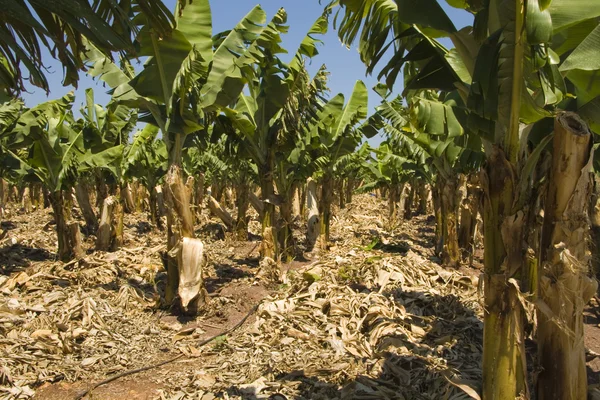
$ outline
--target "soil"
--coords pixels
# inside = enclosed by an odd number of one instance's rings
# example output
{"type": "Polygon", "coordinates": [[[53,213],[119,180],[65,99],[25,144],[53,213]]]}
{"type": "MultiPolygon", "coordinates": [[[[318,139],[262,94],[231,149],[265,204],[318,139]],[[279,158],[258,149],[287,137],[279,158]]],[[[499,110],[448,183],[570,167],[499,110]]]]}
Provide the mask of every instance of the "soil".
{"type": "Polygon", "coordinates": [[[591,305],[584,311],[584,341],[588,352],[587,359],[589,360],[587,364],[588,374],[588,384],[600,387],[600,298],[597,297],[591,301],[591,305]]]}
{"type": "MultiPolygon", "coordinates": [[[[183,316],[175,310],[162,309],[158,303],[140,308],[132,314],[136,324],[163,327],[148,344],[133,352],[122,368],[100,363],[90,371],[40,380],[32,385],[35,399],[74,399],[94,383],[124,370],[154,364],[184,353],[185,357],[161,367],[123,378],[97,388],[86,399],[150,399],[165,398],[185,378],[220,360],[220,348],[215,345],[200,353],[194,353],[194,349],[178,347],[173,335],[192,331],[196,342],[215,336],[236,325],[263,299],[285,298],[289,283],[275,283],[260,279],[256,214],[253,217],[253,241],[243,242],[235,240],[211,217],[203,214],[198,234],[206,243],[209,262],[205,275],[206,287],[212,301],[197,317],[183,316]]],[[[165,233],[157,230],[145,222],[146,216],[142,214],[126,215],[124,249],[113,253],[95,253],[93,234],[85,239],[87,254],[82,262],[65,265],[55,261],[55,235],[50,210],[44,209],[25,214],[17,208],[10,208],[0,224],[0,277],[13,278],[23,271],[30,277],[42,272],[54,276],[43,288],[61,288],[67,290],[88,290],[101,298],[113,299],[128,283],[150,303],[162,296],[165,280],[160,254],[165,233]],[[100,273],[85,275],[86,268],[104,268],[112,264],[118,272],[103,281],[100,273]],[[152,275],[150,280],[143,278],[148,274],[152,275]]],[[[374,258],[387,254],[404,253],[408,250],[426,260],[439,261],[433,254],[433,220],[425,216],[416,216],[391,232],[377,234],[379,238],[372,253],[374,258]]],[[[334,218],[331,253],[343,255],[357,251],[357,243],[367,246],[373,243],[373,229],[353,227],[348,221],[371,217],[364,225],[376,228],[382,224],[375,212],[367,213],[358,203],[365,197],[357,196],[354,203],[341,211],[335,210],[345,218],[334,218]]],[[[588,352],[588,380],[591,388],[600,388],[600,301],[596,297],[585,311],[585,341],[588,352]]],[[[471,261],[454,273],[475,284],[483,268],[482,249],[477,247],[471,261]]],[[[299,255],[295,261],[283,265],[283,275],[290,276],[296,271],[303,271],[316,262],[299,255]]],[[[36,293],[26,283],[6,295],[1,301],[15,297],[22,302],[36,293]]],[[[341,274],[353,291],[360,293],[372,290],[367,282],[351,280],[354,272],[349,269],[349,277],[341,274]]],[[[208,392],[195,398],[203,399],[223,398],[221,394],[208,392]]],[[[321,390],[339,390],[325,382],[317,382],[321,390]]],[[[244,325],[251,327],[259,316],[253,314],[244,325]]],[[[129,308],[116,309],[112,313],[127,315],[129,308]]],[[[289,371],[281,380],[292,379],[297,372],[289,371]]],[[[132,342],[118,351],[125,351],[139,344],[132,342]]],[[[9,359],[9,351],[5,347],[1,356],[9,359]]],[[[269,399],[286,399],[272,394],[269,399]]],[[[353,385],[361,385],[359,376],[353,385]]],[[[131,334],[127,340],[139,337],[131,334]]],[[[9,335],[4,328],[1,333],[9,335]]]]}

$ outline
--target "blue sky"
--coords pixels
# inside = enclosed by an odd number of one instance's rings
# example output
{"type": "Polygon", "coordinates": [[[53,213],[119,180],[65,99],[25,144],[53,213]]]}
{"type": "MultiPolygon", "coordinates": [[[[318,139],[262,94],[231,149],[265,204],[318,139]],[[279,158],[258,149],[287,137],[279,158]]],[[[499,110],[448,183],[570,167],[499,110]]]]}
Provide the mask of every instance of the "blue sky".
{"type": "MultiPolygon", "coordinates": [[[[258,2],[251,0],[211,0],[213,23],[213,34],[232,28],[255,4],[259,3],[265,10],[269,20],[281,6],[287,10],[289,31],[283,38],[283,47],[289,50],[289,55],[283,55],[283,60],[287,61],[293,55],[309,29],[322,12],[327,0],[320,4],[318,0],[265,0],[258,2]]],[[[362,79],[369,89],[377,84],[376,76],[365,76],[365,66],[360,60],[356,47],[348,49],[341,44],[331,24],[328,33],[321,38],[325,42],[319,49],[319,55],[313,59],[308,68],[313,75],[323,63],[330,72],[329,88],[332,96],[338,93],[348,96],[352,89],[356,80],[362,79]]],[[[26,104],[31,106],[50,99],[61,97],[74,88],[62,86],[62,69],[59,63],[47,56],[46,64],[51,72],[47,75],[50,86],[50,93],[48,98],[43,90],[29,87],[30,93],[23,94],[26,104]]],[[[76,111],[85,100],[84,90],[89,87],[94,87],[96,103],[105,104],[111,99],[106,93],[107,89],[82,73],[76,95],[76,111]]],[[[460,28],[471,23],[473,17],[466,12],[448,6],[445,1],[441,0],[442,5],[457,27],[460,28]]],[[[369,91],[369,107],[371,111],[377,104],[379,97],[373,92],[369,91]]],[[[164,0],[172,10],[175,6],[175,0],[164,0]]],[[[441,40],[446,46],[450,46],[450,41],[441,40]]],[[[401,87],[397,86],[394,91],[400,91],[401,87]]]]}

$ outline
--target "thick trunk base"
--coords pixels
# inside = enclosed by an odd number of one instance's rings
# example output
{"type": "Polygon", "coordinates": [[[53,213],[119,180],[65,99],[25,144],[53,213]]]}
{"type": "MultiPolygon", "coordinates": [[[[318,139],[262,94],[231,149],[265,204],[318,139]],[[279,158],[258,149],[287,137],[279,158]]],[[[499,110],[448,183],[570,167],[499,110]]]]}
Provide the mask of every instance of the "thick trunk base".
{"type": "Polygon", "coordinates": [[[234,225],[234,222],[232,217],[227,210],[218,203],[216,199],[209,195],[208,200],[208,206],[212,214],[216,216],[223,222],[226,227],[228,231],[231,231],[234,225]]]}
{"type": "Polygon", "coordinates": [[[102,251],[114,251],[121,247],[123,240],[123,217],[122,219],[123,209],[116,196],[109,196],[104,200],[97,234],[96,249],[102,251]]]}
{"type": "Polygon", "coordinates": [[[537,383],[538,400],[566,400],[585,399],[587,395],[587,381],[583,327],[583,313],[584,307],[597,290],[597,281],[589,277],[587,253],[588,225],[587,204],[591,194],[592,147],[593,139],[589,128],[576,114],[564,112],[555,119],[553,145],[553,159],[547,195],[541,247],[543,268],[539,285],[539,304],[543,304],[538,315],[538,351],[541,370],[537,383]]]}
{"type": "Polygon", "coordinates": [[[82,214],[86,223],[86,229],[90,232],[96,231],[98,227],[98,220],[96,216],[95,212],[92,207],[89,196],[89,191],[87,187],[82,183],[78,183],[75,187],[75,191],[76,199],[80,208],[82,214]]]}
{"type": "Polygon", "coordinates": [[[84,252],[82,248],[82,243],[79,226],[76,222],[69,221],[69,211],[65,202],[63,192],[58,192],[50,193],[50,199],[56,225],[58,244],[58,257],[62,262],[67,262],[73,259],[83,258],[84,252]]]}
{"type": "Polygon", "coordinates": [[[307,186],[307,201],[306,199],[308,214],[307,246],[309,252],[313,250],[317,242],[319,236],[320,230],[319,213],[317,197],[317,185],[315,181],[311,179],[308,179],[307,186]]]}
{"type": "Polygon", "coordinates": [[[204,245],[199,239],[195,239],[184,237],[180,243],[179,247],[174,248],[177,252],[177,261],[179,268],[179,277],[178,294],[182,311],[187,314],[195,315],[201,307],[207,303],[208,295],[204,287],[202,272],[207,260],[204,255],[204,245]]]}

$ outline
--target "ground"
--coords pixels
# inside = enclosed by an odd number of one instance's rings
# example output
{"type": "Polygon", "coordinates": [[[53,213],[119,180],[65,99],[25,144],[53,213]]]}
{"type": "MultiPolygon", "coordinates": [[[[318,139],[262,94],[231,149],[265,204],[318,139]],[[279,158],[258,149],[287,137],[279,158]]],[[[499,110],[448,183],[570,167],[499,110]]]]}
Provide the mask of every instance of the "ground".
{"type": "MultiPolygon", "coordinates": [[[[166,278],[161,260],[165,233],[151,229],[144,214],[126,215],[125,246],[115,253],[93,252],[93,235],[84,244],[89,249],[84,259],[66,264],[55,261],[55,234],[49,209],[26,214],[10,206],[1,226],[5,234],[0,239],[0,398],[74,399],[93,384],[124,371],[152,365],[179,356],[172,362],[98,387],[86,398],[93,399],[378,399],[467,399],[475,396],[480,380],[482,328],[479,288],[480,250],[472,266],[466,265],[457,271],[444,269],[432,253],[434,229],[432,217],[421,215],[400,223],[392,232],[384,230],[385,203],[371,196],[362,194],[343,210],[335,209],[331,251],[317,259],[299,258],[283,267],[284,273],[276,283],[259,269],[257,241],[241,242],[233,240],[216,221],[203,214],[199,220],[197,234],[206,242],[209,261],[205,277],[211,301],[195,319],[160,306],[166,278]],[[201,342],[236,325],[250,313],[243,326],[202,346],[201,342]]],[[[586,311],[585,335],[591,393],[600,386],[600,348],[599,305],[596,298],[586,311]]],[[[535,349],[535,344],[529,340],[528,349],[535,349]]]]}

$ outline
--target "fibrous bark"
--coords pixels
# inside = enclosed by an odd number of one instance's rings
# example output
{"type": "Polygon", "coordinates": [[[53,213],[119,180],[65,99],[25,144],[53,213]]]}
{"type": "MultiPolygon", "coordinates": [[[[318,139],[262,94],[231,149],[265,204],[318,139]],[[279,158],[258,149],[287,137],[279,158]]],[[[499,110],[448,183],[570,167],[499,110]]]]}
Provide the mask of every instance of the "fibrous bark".
{"type": "Polygon", "coordinates": [[[22,207],[24,212],[26,213],[30,213],[33,211],[33,207],[31,198],[30,189],[29,187],[25,186],[23,190],[22,199],[22,207]]]}
{"type": "Polygon", "coordinates": [[[458,236],[458,245],[465,253],[472,254],[474,250],[474,243],[475,231],[477,223],[477,215],[479,212],[479,207],[481,200],[481,190],[477,174],[473,173],[467,177],[466,184],[466,194],[463,199],[460,206],[460,226],[458,236]]]}
{"type": "Polygon", "coordinates": [[[257,212],[261,218],[264,208],[262,200],[254,193],[250,191],[248,196],[249,200],[249,201],[252,206],[257,212]]]}
{"type": "Polygon", "coordinates": [[[40,182],[31,183],[30,190],[32,201],[32,205],[36,210],[41,208],[43,206],[42,185],[40,182]]]}
{"type": "Polygon", "coordinates": [[[204,193],[205,177],[204,173],[200,173],[197,180],[196,181],[196,196],[195,194],[196,205],[198,208],[199,211],[203,208],[204,200],[204,193]]]}
{"type": "Polygon", "coordinates": [[[239,240],[246,241],[248,238],[248,233],[247,212],[249,204],[249,183],[245,181],[238,183],[236,190],[236,201],[237,215],[235,225],[236,234],[239,240]]]}
{"type": "Polygon", "coordinates": [[[331,206],[333,198],[333,178],[326,174],[322,180],[321,185],[321,195],[319,201],[319,221],[320,225],[318,243],[320,251],[326,251],[328,248],[330,237],[331,206]]]}
{"type": "Polygon", "coordinates": [[[64,197],[63,191],[56,191],[49,194],[50,201],[53,211],[57,234],[58,242],[58,257],[61,261],[66,262],[76,258],[81,258],[84,253],[81,246],[81,238],[79,230],[79,225],[75,222],[69,220],[69,212],[64,197]]]}
{"type": "Polygon", "coordinates": [[[437,256],[441,255],[443,247],[443,219],[441,197],[441,186],[440,177],[439,177],[432,189],[432,200],[434,212],[435,220],[435,247],[434,251],[437,256]]]}
{"type": "Polygon", "coordinates": [[[391,230],[395,228],[398,222],[398,211],[403,209],[399,203],[403,197],[402,195],[406,186],[402,183],[397,185],[394,184],[390,185],[389,191],[388,206],[388,229],[391,230]]]}
{"type": "Polygon", "coordinates": [[[592,266],[597,280],[600,280],[600,178],[594,173],[594,187],[592,196],[590,198],[589,211],[591,223],[591,242],[592,266]]]}
{"type": "Polygon", "coordinates": [[[173,249],[177,254],[177,260],[179,272],[179,283],[177,292],[180,299],[180,303],[183,313],[196,314],[199,308],[207,302],[208,295],[204,286],[202,272],[206,262],[204,255],[204,244],[198,239],[183,237],[178,246],[173,249]]]}
{"type": "Polygon", "coordinates": [[[520,396],[528,396],[524,339],[524,311],[520,298],[519,284],[513,277],[524,265],[523,225],[526,218],[522,210],[513,210],[513,206],[516,202],[518,180],[514,169],[501,148],[495,144],[487,156],[487,162],[482,170],[480,179],[484,192],[484,261],[485,267],[484,284],[483,395],[485,399],[513,400],[520,396]]]}
{"type": "Polygon", "coordinates": [[[124,211],[128,213],[134,213],[135,211],[135,195],[130,183],[127,183],[127,184],[123,186],[121,190],[121,194],[124,200],[124,211]]]}
{"type": "Polygon", "coordinates": [[[96,231],[98,226],[98,220],[96,215],[91,205],[89,197],[89,193],[88,189],[84,183],[78,182],[75,187],[75,191],[76,199],[81,211],[85,221],[88,231],[96,231]]]}
{"type": "Polygon", "coordinates": [[[301,196],[301,192],[300,194],[301,189],[299,185],[295,184],[293,187],[292,209],[293,216],[294,218],[301,217],[302,213],[301,206],[301,202],[300,200],[301,196]]]}
{"type": "Polygon", "coordinates": [[[145,186],[136,181],[133,186],[135,189],[135,206],[136,212],[141,213],[145,211],[146,207],[147,192],[145,186]]]}
{"type": "Polygon", "coordinates": [[[420,214],[425,214],[428,212],[429,188],[425,181],[420,178],[417,182],[417,187],[418,203],[417,212],[420,214]]]}
{"type": "Polygon", "coordinates": [[[119,248],[122,244],[123,227],[122,226],[122,206],[116,196],[109,196],[104,201],[102,208],[97,235],[96,248],[101,251],[113,251],[119,248]]]}
{"type": "Polygon", "coordinates": [[[313,179],[309,178],[307,182],[307,188],[306,192],[307,196],[306,204],[307,202],[308,217],[307,240],[307,250],[312,251],[316,244],[319,234],[320,225],[319,220],[319,213],[317,197],[317,184],[313,179]]]}
{"type": "Polygon", "coordinates": [[[352,197],[354,189],[355,183],[355,181],[352,177],[348,178],[346,185],[346,201],[347,203],[351,203],[352,201],[352,197]]]}
{"type": "Polygon", "coordinates": [[[164,227],[161,218],[164,214],[165,216],[164,197],[163,190],[161,185],[156,185],[150,192],[150,205],[151,221],[158,229],[163,230],[164,227]]]}
{"type": "Polygon", "coordinates": [[[168,266],[167,271],[167,286],[165,294],[165,300],[168,304],[172,304],[178,291],[179,281],[179,271],[180,267],[177,257],[170,251],[181,243],[182,238],[194,238],[194,225],[187,190],[182,179],[180,165],[172,164],[167,173],[165,185],[166,190],[167,216],[167,249],[168,257],[167,262],[168,266]]]}
{"type": "Polygon", "coordinates": [[[263,201],[262,226],[262,242],[260,252],[262,257],[269,257],[275,260],[278,260],[277,235],[275,227],[275,191],[273,178],[274,164],[274,149],[269,151],[265,164],[259,166],[259,172],[261,188],[261,197],[263,201]]]}
{"type": "Polygon", "coordinates": [[[583,328],[583,309],[597,289],[597,282],[588,276],[588,263],[586,252],[589,222],[587,214],[587,201],[590,197],[592,158],[592,135],[588,127],[576,114],[566,112],[560,114],[555,120],[553,144],[553,159],[547,195],[542,240],[541,275],[539,284],[538,317],[538,352],[541,369],[537,383],[537,392],[539,400],[568,400],[585,399],[587,395],[587,380],[583,328]]]}
{"type": "Polygon", "coordinates": [[[406,198],[404,202],[403,213],[404,211],[404,219],[407,220],[411,219],[412,215],[412,211],[415,195],[416,190],[415,189],[415,184],[414,182],[410,184],[410,189],[407,194],[406,198]]]}
{"type": "Polygon", "coordinates": [[[108,186],[105,181],[104,177],[101,172],[96,172],[95,176],[96,192],[96,207],[100,208],[103,206],[104,200],[108,197],[109,193],[108,190],[108,186]]]}
{"type": "Polygon", "coordinates": [[[443,243],[442,252],[442,261],[445,266],[452,268],[458,268],[460,265],[460,251],[458,241],[458,199],[459,195],[458,188],[458,181],[454,178],[448,178],[444,180],[442,189],[441,198],[442,226],[443,243]]]}
{"type": "Polygon", "coordinates": [[[224,189],[226,203],[229,208],[233,208],[235,205],[235,201],[234,190],[230,187],[226,187],[225,191],[224,189]]]}
{"type": "Polygon", "coordinates": [[[209,195],[208,200],[208,206],[211,212],[221,220],[229,231],[234,227],[234,222],[232,217],[227,210],[216,201],[216,199],[209,195]]]}
{"type": "Polygon", "coordinates": [[[338,181],[337,189],[338,193],[339,205],[340,209],[346,208],[345,207],[345,203],[346,205],[345,198],[344,181],[341,177],[338,181]]]}
{"type": "Polygon", "coordinates": [[[280,246],[282,258],[288,262],[292,261],[295,251],[296,245],[293,236],[293,224],[294,218],[292,208],[292,200],[288,192],[287,196],[279,207],[280,213],[280,230],[279,234],[280,240],[280,246]]]}

